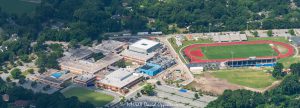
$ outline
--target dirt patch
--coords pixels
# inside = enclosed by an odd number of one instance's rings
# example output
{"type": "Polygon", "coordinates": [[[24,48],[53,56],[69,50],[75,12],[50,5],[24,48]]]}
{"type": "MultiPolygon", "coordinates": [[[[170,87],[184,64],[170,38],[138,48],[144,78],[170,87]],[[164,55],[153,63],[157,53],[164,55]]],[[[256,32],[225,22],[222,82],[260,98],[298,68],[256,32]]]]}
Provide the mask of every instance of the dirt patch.
{"type": "Polygon", "coordinates": [[[195,80],[191,85],[192,86],[196,88],[197,89],[201,89],[203,91],[207,92],[211,92],[211,93],[219,95],[223,93],[224,91],[224,90],[228,89],[233,90],[242,89],[243,87],[238,85],[232,84],[228,82],[225,80],[213,77],[210,73],[204,73],[203,76],[200,77],[196,79],[195,80]]]}
{"type": "Polygon", "coordinates": [[[279,51],[281,54],[286,54],[288,51],[289,50],[284,47],[279,45],[276,45],[276,47],[279,51]]]}

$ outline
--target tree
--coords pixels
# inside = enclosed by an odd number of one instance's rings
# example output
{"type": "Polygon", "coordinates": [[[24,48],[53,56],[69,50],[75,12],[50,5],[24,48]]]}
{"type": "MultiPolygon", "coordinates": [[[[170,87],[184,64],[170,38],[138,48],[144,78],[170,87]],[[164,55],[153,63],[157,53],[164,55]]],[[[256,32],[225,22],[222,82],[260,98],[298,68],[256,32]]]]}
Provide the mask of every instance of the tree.
{"type": "Polygon", "coordinates": [[[197,93],[195,93],[194,96],[195,99],[199,99],[199,94],[197,93]]]}
{"type": "Polygon", "coordinates": [[[142,90],[143,92],[142,93],[147,95],[150,96],[154,95],[154,86],[150,84],[146,84],[143,88],[142,90]]]}
{"type": "Polygon", "coordinates": [[[59,69],[59,64],[57,60],[57,59],[63,55],[62,53],[64,52],[60,50],[58,51],[54,50],[56,51],[54,51],[49,54],[42,52],[40,52],[36,55],[38,55],[38,59],[35,62],[35,63],[39,68],[43,70],[43,71],[38,71],[40,72],[44,72],[44,71],[46,68],[50,68],[59,69]]]}
{"type": "Polygon", "coordinates": [[[26,63],[31,62],[31,60],[30,60],[28,55],[24,54],[25,55],[22,55],[19,57],[21,61],[25,62],[26,63]]]}
{"type": "Polygon", "coordinates": [[[258,33],[259,32],[255,31],[251,33],[255,36],[253,37],[259,37],[258,34],[258,33]]]}
{"type": "Polygon", "coordinates": [[[138,92],[136,95],[136,97],[141,97],[141,94],[138,92]]]}
{"type": "Polygon", "coordinates": [[[290,35],[295,36],[295,31],[293,29],[289,29],[288,31],[290,35]]]}
{"type": "Polygon", "coordinates": [[[299,77],[295,75],[291,75],[287,76],[277,88],[273,90],[276,93],[278,93],[286,95],[292,95],[300,93],[300,86],[299,77]]]}
{"type": "Polygon", "coordinates": [[[207,108],[254,108],[261,104],[263,104],[266,102],[266,98],[260,93],[255,92],[247,90],[241,89],[243,90],[234,90],[236,91],[229,90],[225,90],[224,93],[215,100],[211,102],[207,105],[207,108]]]}
{"type": "Polygon", "coordinates": [[[7,82],[11,82],[11,81],[10,77],[7,77],[6,80],[7,82]]]}
{"type": "Polygon", "coordinates": [[[268,36],[271,37],[273,36],[273,31],[272,30],[268,30],[267,33],[268,36]]]}
{"type": "Polygon", "coordinates": [[[124,60],[119,60],[121,61],[116,62],[116,66],[120,67],[121,68],[125,68],[126,66],[126,64],[124,60]]]}
{"type": "Polygon", "coordinates": [[[24,77],[23,77],[19,79],[19,84],[24,84],[26,81],[24,77]]]}
{"type": "Polygon", "coordinates": [[[300,63],[294,63],[296,64],[291,64],[290,67],[291,73],[294,75],[300,76],[300,63]]]}
{"type": "Polygon", "coordinates": [[[123,95],[122,97],[119,98],[121,98],[120,102],[123,103],[127,102],[126,101],[126,99],[123,95]]]}
{"type": "Polygon", "coordinates": [[[73,40],[72,39],[68,45],[69,48],[79,48],[78,41],[74,39],[73,40]]]}
{"type": "Polygon", "coordinates": [[[157,85],[161,85],[161,82],[159,81],[156,82],[157,85]]]}
{"type": "Polygon", "coordinates": [[[92,54],[92,58],[93,57],[95,61],[97,61],[106,56],[102,53],[100,52],[98,53],[96,53],[92,54]]]}
{"type": "Polygon", "coordinates": [[[87,38],[83,40],[79,43],[81,44],[87,46],[85,45],[91,44],[92,40],[89,38],[87,38]]]}
{"type": "Polygon", "coordinates": [[[19,79],[20,78],[22,73],[20,69],[16,68],[14,69],[10,72],[13,78],[15,79],[19,79]]]}
{"type": "Polygon", "coordinates": [[[284,67],[282,63],[276,63],[274,67],[274,69],[272,73],[272,76],[277,79],[280,79],[285,76],[285,72],[284,74],[283,69],[284,67]]]}
{"type": "Polygon", "coordinates": [[[50,85],[47,85],[43,87],[43,90],[46,91],[50,89],[50,85]]]}
{"type": "Polygon", "coordinates": [[[245,34],[245,31],[240,31],[240,34],[245,34]]]}
{"type": "Polygon", "coordinates": [[[37,82],[36,81],[32,81],[34,82],[31,82],[31,87],[35,88],[37,86],[37,82]]]}
{"type": "Polygon", "coordinates": [[[41,74],[45,72],[46,72],[46,68],[44,67],[40,67],[38,71],[38,73],[42,73],[41,74]]]}
{"type": "Polygon", "coordinates": [[[31,74],[34,74],[34,69],[27,69],[26,71],[31,74]]]}
{"type": "Polygon", "coordinates": [[[17,64],[19,66],[23,66],[23,63],[21,61],[17,61],[16,65],[17,64]]]}

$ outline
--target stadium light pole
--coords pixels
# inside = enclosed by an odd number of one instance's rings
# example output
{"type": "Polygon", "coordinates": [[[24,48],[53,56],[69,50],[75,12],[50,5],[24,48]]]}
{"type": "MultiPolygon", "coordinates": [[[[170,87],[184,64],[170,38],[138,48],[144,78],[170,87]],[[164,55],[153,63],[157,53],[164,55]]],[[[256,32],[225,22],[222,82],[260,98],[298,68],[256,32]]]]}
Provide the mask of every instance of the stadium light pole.
{"type": "Polygon", "coordinates": [[[249,21],[247,21],[247,31],[249,31],[249,21]]]}
{"type": "Polygon", "coordinates": [[[233,51],[231,51],[231,56],[232,58],[231,61],[233,67],[233,51]]]}
{"type": "Polygon", "coordinates": [[[210,31],[212,23],[209,23],[209,34],[210,32],[210,31]]]}

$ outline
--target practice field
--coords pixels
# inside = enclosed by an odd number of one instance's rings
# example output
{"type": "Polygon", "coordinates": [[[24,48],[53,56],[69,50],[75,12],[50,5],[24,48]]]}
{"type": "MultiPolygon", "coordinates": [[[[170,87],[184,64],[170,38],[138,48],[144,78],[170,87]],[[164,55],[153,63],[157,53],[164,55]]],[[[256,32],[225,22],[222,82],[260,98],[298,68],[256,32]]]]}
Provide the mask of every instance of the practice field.
{"type": "Polygon", "coordinates": [[[254,56],[258,57],[265,56],[277,56],[277,54],[272,48],[269,44],[256,44],[252,45],[240,45],[222,46],[202,47],[201,48],[201,49],[204,55],[204,58],[209,59],[229,59],[233,57],[234,58],[246,58],[254,56]]]}
{"type": "Polygon", "coordinates": [[[3,11],[10,13],[20,14],[18,15],[25,13],[29,13],[34,12],[35,8],[35,7],[39,5],[39,3],[35,3],[32,1],[37,1],[37,2],[40,0],[0,0],[0,7],[1,7],[3,11]]]}
{"type": "Polygon", "coordinates": [[[70,97],[74,96],[78,97],[78,98],[81,102],[85,102],[87,101],[93,104],[98,107],[104,106],[105,105],[112,101],[113,101],[114,98],[112,96],[97,92],[96,92],[89,90],[88,90],[84,88],[76,87],[77,88],[72,88],[62,93],[66,97],[70,97]]]}
{"type": "Polygon", "coordinates": [[[264,88],[270,86],[275,80],[276,82],[275,78],[273,78],[271,74],[267,73],[262,70],[250,69],[233,69],[231,70],[220,70],[212,73],[212,75],[218,78],[227,80],[228,82],[236,84],[253,88],[264,88]]]}

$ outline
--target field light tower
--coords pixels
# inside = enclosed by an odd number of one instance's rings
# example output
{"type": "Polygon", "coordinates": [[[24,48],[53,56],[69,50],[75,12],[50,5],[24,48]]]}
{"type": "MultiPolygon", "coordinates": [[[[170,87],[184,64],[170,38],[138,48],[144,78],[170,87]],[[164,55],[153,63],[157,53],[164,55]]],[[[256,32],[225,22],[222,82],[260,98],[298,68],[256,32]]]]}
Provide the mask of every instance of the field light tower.
{"type": "Polygon", "coordinates": [[[247,21],[247,31],[249,31],[249,21],[247,21]]]}
{"type": "Polygon", "coordinates": [[[211,27],[212,23],[209,23],[209,34],[211,30],[211,27]]]}
{"type": "Polygon", "coordinates": [[[231,54],[232,60],[231,58],[232,67],[234,65],[233,62],[233,56],[234,52],[232,51],[231,50],[231,54]]]}

